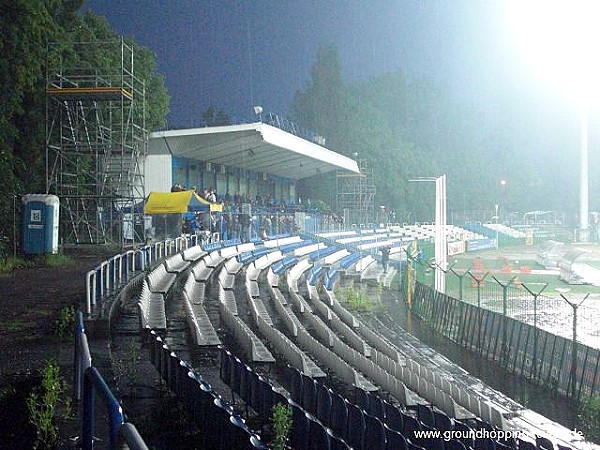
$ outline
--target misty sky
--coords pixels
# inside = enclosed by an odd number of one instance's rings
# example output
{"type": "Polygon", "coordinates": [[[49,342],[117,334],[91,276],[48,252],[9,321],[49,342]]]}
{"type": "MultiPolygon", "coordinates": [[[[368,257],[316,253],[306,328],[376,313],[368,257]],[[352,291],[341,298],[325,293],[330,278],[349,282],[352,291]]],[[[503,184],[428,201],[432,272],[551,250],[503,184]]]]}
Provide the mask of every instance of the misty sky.
{"type": "Polygon", "coordinates": [[[483,103],[490,107],[510,96],[523,99],[523,92],[528,92],[537,99],[547,96],[550,103],[565,102],[548,86],[541,85],[518,54],[508,26],[502,2],[475,0],[342,0],[264,1],[184,0],[180,1],[138,0],[116,1],[90,0],[87,6],[93,11],[107,16],[113,28],[120,34],[130,35],[156,53],[159,71],[164,74],[172,100],[169,121],[171,125],[188,126],[210,104],[239,119],[252,119],[252,106],[260,104],[265,110],[286,114],[294,92],[306,87],[319,43],[335,44],[339,51],[345,79],[350,82],[391,71],[405,70],[408,76],[428,75],[449,86],[457,98],[483,103]]]}
{"type": "MultiPolygon", "coordinates": [[[[469,103],[480,109],[487,121],[498,121],[499,128],[507,118],[516,122],[526,136],[522,141],[523,151],[539,156],[542,164],[548,156],[560,166],[568,163],[575,174],[579,149],[579,116],[577,102],[541,77],[525,61],[511,32],[504,1],[470,0],[275,0],[129,0],[125,1],[91,0],[86,4],[93,12],[106,15],[116,33],[135,36],[136,41],[155,51],[159,71],[165,75],[171,101],[167,127],[175,128],[199,126],[201,113],[210,105],[222,109],[235,121],[256,121],[251,108],[260,104],[265,110],[287,116],[295,92],[307,87],[319,43],[333,44],[338,48],[345,81],[351,83],[392,71],[405,71],[408,77],[427,76],[448,87],[457,104],[469,103]]],[[[593,150],[596,146],[597,108],[590,116],[590,160],[594,160],[593,150]]]]}

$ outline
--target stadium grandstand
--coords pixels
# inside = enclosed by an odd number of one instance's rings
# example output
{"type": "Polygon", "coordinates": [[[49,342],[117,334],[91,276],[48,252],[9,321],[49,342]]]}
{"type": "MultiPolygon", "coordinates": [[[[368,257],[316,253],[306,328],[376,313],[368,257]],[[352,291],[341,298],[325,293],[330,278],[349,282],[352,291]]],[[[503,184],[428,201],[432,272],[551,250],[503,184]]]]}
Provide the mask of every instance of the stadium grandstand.
{"type": "MultiPolygon", "coordinates": [[[[247,214],[265,226],[263,219],[272,216],[269,199],[281,198],[275,209],[292,215],[295,226],[287,229],[282,221],[271,222],[268,236],[223,226],[204,240],[201,234],[181,231],[116,255],[88,274],[86,306],[78,318],[76,375],[78,396],[84,403],[82,441],[85,449],[93,445],[95,414],[88,406],[91,386],[104,386],[96,366],[98,333],[87,337],[86,328],[102,329],[101,322],[108,321],[113,359],[126,358],[122,349],[135,347],[140,355],[140,373],[156,372],[187,414],[197,449],[270,449],[275,437],[272,420],[274,405],[288,407],[293,421],[288,443],[293,449],[440,449],[568,449],[599,448],[583,441],[581,435],[531,410],[485,384],[390,321],[376,312],[402,308],[406,294],[390,289],[406,270],[407,259],[428,259],[435,231],[433,224],[346,225],[324,221],[310,228],[295,189],[293,181],[319,173],[341,170],[358,172],[357,162],[270,125],[259,123],[151,133],[146,169],[149,192],[171,192],[173,185],[195,186],[201,200],[204,190],[216,189],[216,202],[224,206],[217,214],[247,214]],[[390,270],[384,270],[380,255],[382,247],[390,249],[390,270]]],[[[521,234],[496,226],[457,227],[445,226],[449,254],[495,247],[498,232],[512,239],[525,239],[521,234]]],[[[120,400],[104,394],[111,420],[108,432],[111,444],[126,440],[131,448],[144,448],[143,437],[135,432],[136,416],[122,416],[120,400]]],[[[128,380],[119,379],[115,392],[127,392],[128,380]]],[[[209,215],[211,201],[199,202],[199,210],[209,215]]],[[[187,213],[172,213],[181,219],[187,213]]]]}

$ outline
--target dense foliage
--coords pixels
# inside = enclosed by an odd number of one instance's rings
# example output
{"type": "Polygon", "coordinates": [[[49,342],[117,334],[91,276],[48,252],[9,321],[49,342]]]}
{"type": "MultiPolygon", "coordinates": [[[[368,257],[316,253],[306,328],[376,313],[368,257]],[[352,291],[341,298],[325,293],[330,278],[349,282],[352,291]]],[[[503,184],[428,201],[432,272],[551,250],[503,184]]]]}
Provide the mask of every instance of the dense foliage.
{"type": "MultiPolygon", "coordinates": [[[[26,193],[45,192],[45,93],[46,69],[49,63],[56,64],[59,58],[63,68],[89,66],[102,68],[113,67],[120,57],[102,46],[86,45],[77,45],[78,41],[92,43],[121,40],[119,36],[111,30],[105,18],[88,12],[83,15],[80,11],[84,0],[0,0],[2,14],[0,18],[0,122],[0,209],[5,213],[0,216],[0,238],[5,236],[12,240],[14,234],[13,211],[18,208],[21,195],[26,193]]],[[[155,58],[151,51],[141,46],[134,46],[136,75],[145,81],[146,103],[146,128],[151,129],[163,125],[168,111],[168,97],[162,76],[156,72],[155,58]]],[[[132,39],[126,38],[128,44],[134,44],[132,39]]]]}
{"type": "MultiPolygon", "coordinates": [[[[462,104],[450,96],[448,88],[426,77],[410,78],[402,71],[381,75],[362,82],[345,83],[337,51],[334,46],[321,46],[306,89],[296,93],[293,104],[294,119],[327,138],[327,147],[351,157],[366,160],[373,169],[377,192],[376,204],[396,211],[396,221],[433,220],[434,183],[410,183],[409,179],[447,175],[448,220],[453,216],[458,220],[486,212],[489,219],[496,204],[500,204],[504,219],[511,213],[520,218],[524,211],[546,209],[573,210],[576,206],[576,171],[559,160],[542,159],[531,139],[533,132],[506,101],[507,107],[487,114],[480,105],[471,106],[462,104]]],[[[311,198],[321,198],[330,205],[336,204],[332,176],[321,176],[318,183],[311,179],[305,181],[300,188],[311,198]]]]}

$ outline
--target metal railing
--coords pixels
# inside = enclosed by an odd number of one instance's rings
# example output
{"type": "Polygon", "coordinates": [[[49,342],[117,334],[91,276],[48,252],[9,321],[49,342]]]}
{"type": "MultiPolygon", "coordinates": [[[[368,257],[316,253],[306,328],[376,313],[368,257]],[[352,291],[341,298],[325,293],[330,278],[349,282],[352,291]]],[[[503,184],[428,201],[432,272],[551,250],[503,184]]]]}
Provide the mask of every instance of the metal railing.
{"type": "Polygon", "coordinates": [[[121,254],[116,255],[101,263],[97,267],[86,274],[86,293],[85,314],[89,316],[100,308],[107,297],[114,294],[138,272],[146,270],[158,261],[186,249],[191,246],[196,245],[198,238],[194,235],[188,235],[166,240],[146,245],[134,250],[129,250],[121,254]]]}
{"type": "Polygon", "coordinates": [[[121,406],[98,370],[93,366],[83,320],[83,313],[79,310],[76,317],[75,332],[75,367],[74,382],[75,398],[79,401],[83,400],[82,407],[82,432],[81,449],[86,450],[92,450],[94,446],[94,436],[97,419],[96,414],[96,397],[100,397],[108,413],[109,423],[110,450],[120,448],[120,442],[125,442],[131,450],[147,450],[147,447],[134,425],[125,421],[121,406]]]}
{"type": "Polygon", "coordinates": [[[584,303],[589,294],[580,299],[568,299],[563,293],[558,299],[542,298],[543,287],[538,283],[526,284],[521,282],[515,283],[515,278],[505,281],[496,278],[489,273],[476,275],[468,273],[461,274],[460,284],[465,280],[471,283],[470,288],[475,294],[475,300],[460,289],[457,296],[447,295],[437,291],[419,275],[415,273],[415,261],[410,261],[403,275],[404,292],[411,309],[431,327],[453,341],[501,364],[506,369],[575,398],[600,393],[600,349],[581,343],[581,336],[589,334],[590,322],[597,323],[598,317],[593,306],[586,309],[584,303]],[[519,291],[518,296],[511,297],[513,288],[519,291]]]}

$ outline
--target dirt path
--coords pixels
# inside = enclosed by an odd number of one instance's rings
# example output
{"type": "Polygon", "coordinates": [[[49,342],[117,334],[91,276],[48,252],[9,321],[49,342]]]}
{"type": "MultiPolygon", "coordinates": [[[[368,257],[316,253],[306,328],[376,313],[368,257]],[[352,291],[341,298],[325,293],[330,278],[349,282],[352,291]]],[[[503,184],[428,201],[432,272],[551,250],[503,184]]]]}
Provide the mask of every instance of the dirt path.
{"type": "MultiPolygon", "coordinates": [[[[63,341],[56,334],[62,311],[67,311],[68,307],[80,308],[85,298],[85,274],[114,253],[106,249],[96,247],[85,249],[66,249],[64,253],[72,259],[72,264],[62,267],[48,267],[41,258],[34,260],[32,268],[20,269],[8,275],[0,275],[0,412],[0,449],[15,449],[32,448],[36,430],[28,423],[26,399],[33,387],[39,383],[39,372],[49,360],[55,360],[60,366],[62,376],[70,386],[73,372],[73,340],[63,341]]],[[[74,423],[71,430],[76,431],[74,423]]]]}

